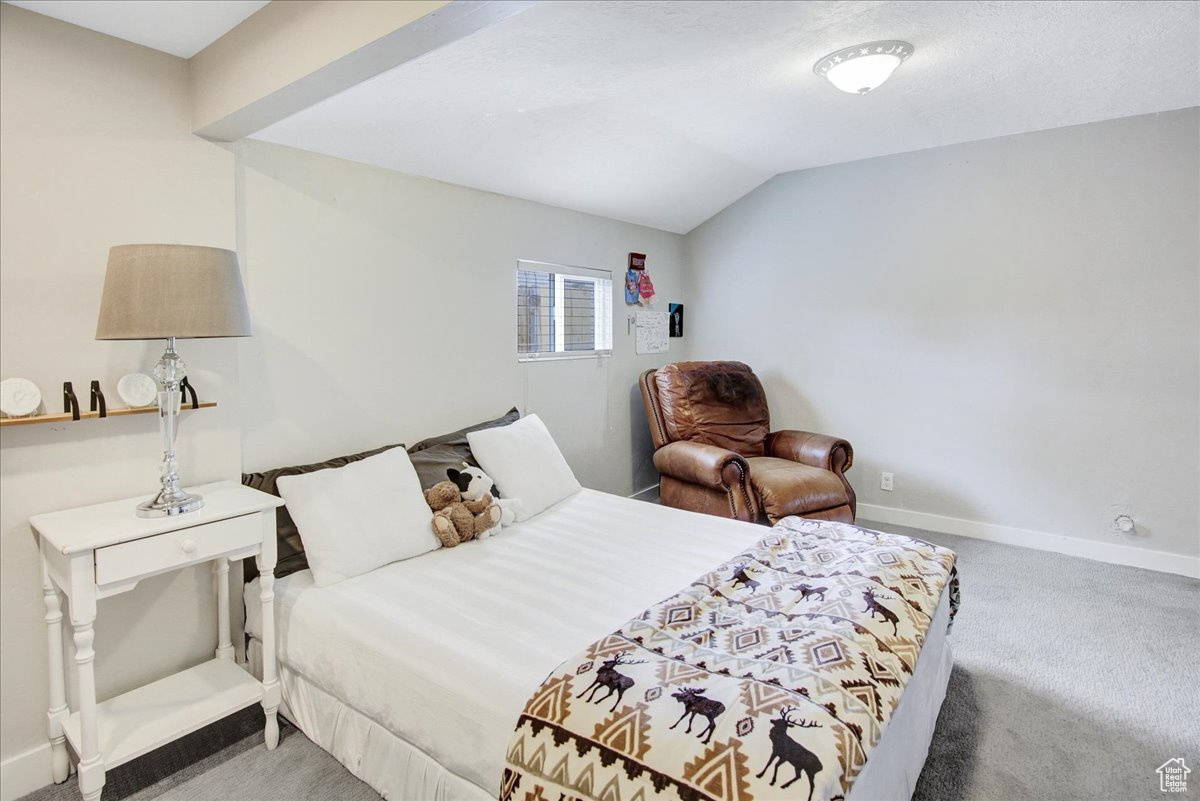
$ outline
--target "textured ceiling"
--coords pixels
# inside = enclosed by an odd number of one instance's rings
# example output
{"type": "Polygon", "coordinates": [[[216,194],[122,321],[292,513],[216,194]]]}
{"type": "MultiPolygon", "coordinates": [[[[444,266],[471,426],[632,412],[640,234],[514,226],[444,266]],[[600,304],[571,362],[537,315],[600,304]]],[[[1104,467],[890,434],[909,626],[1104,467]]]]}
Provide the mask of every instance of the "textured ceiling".
{"type": "Polygon", "coordinates": [[[268,0],[6,0],[11,4],[73,24],[184,58],[190,58],[267,4],[268,0]]]}
{"type": "Polygon", "coordinates": [[[676,2],[544,2],[512,18],[345,91],[256,134],[257,138],[455,183],[684,233],[779,172],[1034,130],[1200,105],[1200,4],[1189,2],[676,2]],[[856,43],[889,37],[914,43],[915,53],[882,88],[864,97],[841,93],[812,73],[812,64],[827,52],[856,43]]]}

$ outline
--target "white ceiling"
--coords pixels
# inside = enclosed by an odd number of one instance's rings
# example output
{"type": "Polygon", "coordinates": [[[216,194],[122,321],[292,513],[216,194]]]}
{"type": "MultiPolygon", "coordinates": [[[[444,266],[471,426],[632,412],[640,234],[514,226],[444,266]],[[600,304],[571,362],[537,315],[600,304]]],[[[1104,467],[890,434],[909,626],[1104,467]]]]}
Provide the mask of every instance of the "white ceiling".
{"type": "Polygon", "coordinates": [[[1200,105],[1200,4],[1189,2],[675,2],[549,1],[345,91],[260,132],[257,138],[437,179],[684,233],[779,172],[1015,133],[1200,105]],[[916,53],[881,88],[866,96],[845,95],[811,73],[814,62],[829,51],[885,37],[914,43],[916,53]]]}
{"type": "Polygon", "coordinates": [[[171,54],[185,59],[190,58],[267,4],[270,0],[5,0],[10,4],[89,29],[171,54]]]}

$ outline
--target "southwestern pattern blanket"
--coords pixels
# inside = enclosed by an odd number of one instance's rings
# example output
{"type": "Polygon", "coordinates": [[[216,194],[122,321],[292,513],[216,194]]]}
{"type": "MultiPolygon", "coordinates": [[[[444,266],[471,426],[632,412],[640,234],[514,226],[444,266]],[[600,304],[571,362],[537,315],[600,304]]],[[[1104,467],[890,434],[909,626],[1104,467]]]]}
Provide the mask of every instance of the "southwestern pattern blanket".
{"type": "Polygon", "coordinates": [[[913,670],[944,587],[950,583],[951,621],[958,599],[954,552],[919,540],[838,523],[789,517],[779,522],[762,541],[694,581],[688,588],[655,605],[556,668],[526,704],[510,744],[500,801],[665,801],[801,799],[831,801],[845,797],[887,725],[913,670]]]}

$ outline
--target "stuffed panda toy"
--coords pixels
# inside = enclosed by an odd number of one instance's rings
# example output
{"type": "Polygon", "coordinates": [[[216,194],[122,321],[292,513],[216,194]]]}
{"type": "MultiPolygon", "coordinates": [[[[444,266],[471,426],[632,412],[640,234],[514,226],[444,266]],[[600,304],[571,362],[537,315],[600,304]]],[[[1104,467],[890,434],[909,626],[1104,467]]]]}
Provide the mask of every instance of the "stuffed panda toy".
{"type": "Polygon", "coordinates": [[[501,519],[498,526],[476,536],[479,540],[495,534],[498,528],[511,526],[514,522],[521,503],[518,499],[502,498],[493,480],[480,468],[471,466],[464,462],[462,471],[451,467],[447,471],[447,476],[458,488],[464,501],[474,501],[490,493],[493,497],[494,502],[501,510],[501,519]]]}

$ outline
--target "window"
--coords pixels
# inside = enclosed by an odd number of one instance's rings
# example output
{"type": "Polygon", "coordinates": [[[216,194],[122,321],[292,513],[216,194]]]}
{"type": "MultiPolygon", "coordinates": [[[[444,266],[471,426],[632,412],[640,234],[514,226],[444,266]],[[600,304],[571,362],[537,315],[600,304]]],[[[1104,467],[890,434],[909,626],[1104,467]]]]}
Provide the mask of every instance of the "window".
{"type": "Polygon", "coordinates": [[[576,358],[611,354],[612,340],[612,272],[534,262],[519,261],[517,272],[517,352],[520,361],[555,358],[576,358]]]}

